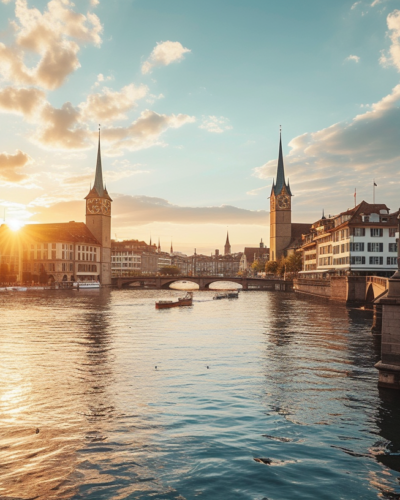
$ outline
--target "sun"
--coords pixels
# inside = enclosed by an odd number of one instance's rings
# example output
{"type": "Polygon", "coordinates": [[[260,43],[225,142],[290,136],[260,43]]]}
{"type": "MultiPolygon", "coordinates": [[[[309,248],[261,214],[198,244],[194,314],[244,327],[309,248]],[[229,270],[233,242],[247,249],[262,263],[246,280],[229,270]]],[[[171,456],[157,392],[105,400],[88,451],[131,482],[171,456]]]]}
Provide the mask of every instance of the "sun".
{"type": "Polygon", "coordinates": [[[16,219],[9,219],[7,222],[7,226],[13,231],[17,231],[22,228],[25,224],[23,221],[16,219]]]}

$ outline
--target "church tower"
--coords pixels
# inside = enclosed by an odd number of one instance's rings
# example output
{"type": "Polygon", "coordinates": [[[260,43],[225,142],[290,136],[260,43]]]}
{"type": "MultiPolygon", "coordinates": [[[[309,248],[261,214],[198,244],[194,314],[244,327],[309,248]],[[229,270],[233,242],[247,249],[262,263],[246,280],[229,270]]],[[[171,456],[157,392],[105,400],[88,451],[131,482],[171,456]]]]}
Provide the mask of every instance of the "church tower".
{"type": "Polygon", "coordinates": [[[278,260],[284,253],[284,249],[291,243],[291,200],[292,194],[290,188],[289,181],[286,185],[283,160],[281,134],[280,135],[279,154],[276,179],[273,183],[270,198],[270,244],[271,260],[278,260]]]}
{"type": "Polygon", "coordinates": [[[226,242],[224,248],[224,255],[230,255],[231,253],[231,246],[229,240],[229,235],[227,231],[227,235],[226,242]]]}
{"type": "Polygon", "coordinates": [[[100,262],[100,281],[102,285],[111,285],[111,204],[112,200],[103,184],[100,142],[100,130],[99,135],[97,161],[94,186],[86,197],[86,225],[95,238],[101,243],[100,259],[96,262],[100,262]]]}

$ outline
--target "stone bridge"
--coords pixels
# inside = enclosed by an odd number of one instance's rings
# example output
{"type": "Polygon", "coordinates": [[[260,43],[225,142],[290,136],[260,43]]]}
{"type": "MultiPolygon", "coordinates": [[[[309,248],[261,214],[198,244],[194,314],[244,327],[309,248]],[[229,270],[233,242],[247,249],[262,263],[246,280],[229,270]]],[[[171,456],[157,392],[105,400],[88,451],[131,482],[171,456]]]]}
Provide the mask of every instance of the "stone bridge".
{"type": "Polygon", "coordinates": [[[389,279],[381,277],[373,276],[368,276],[366,282],[366,290],[365,299],[367,304],[374,302],[374,300],[382,296],[387,292],[389,279]]]}
{"type": "Polygon", "coordinates": [[[124,288],[133,285],[138,288],[169,289],[171,284],[180,281],[184,281],[197,284],[200,290],[208,290],[211,284],[218,282],[228,282],[240,284],[244,290],[275,290],[290,291],[293,287],[292,281],[277,279],[249,278],[236,277],[207,276],[195,277],[191,276],[151,276],[147,277],[120,277],[112,278],[112,285],[120,288],[124,288]]]}

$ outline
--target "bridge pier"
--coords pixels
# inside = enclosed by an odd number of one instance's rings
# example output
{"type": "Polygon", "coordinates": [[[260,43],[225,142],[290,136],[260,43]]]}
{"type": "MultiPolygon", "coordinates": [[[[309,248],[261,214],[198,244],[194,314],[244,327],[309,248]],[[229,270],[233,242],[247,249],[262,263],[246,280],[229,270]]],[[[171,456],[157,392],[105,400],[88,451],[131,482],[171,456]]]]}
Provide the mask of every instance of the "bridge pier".
{"type": "Polygon", "coordinates": [[[378,387],[387,388],[400,390],[400,291],[400,274],[398,271],[389,281],[389,288],[387,296],[381,299],[382,309],[382,330],[381,353],[381,360],[375,366],[379,371],[378,387]]]}

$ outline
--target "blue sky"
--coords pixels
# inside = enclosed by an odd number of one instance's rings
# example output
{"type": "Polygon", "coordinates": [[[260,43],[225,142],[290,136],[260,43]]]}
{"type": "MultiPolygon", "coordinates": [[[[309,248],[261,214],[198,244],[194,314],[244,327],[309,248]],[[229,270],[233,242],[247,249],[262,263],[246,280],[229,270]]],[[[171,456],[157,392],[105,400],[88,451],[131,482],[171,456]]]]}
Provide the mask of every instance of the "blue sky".
{"type": "Polygon", "coordinates": [[[372,179],[377,181],[376,199],[395,210],[400,206],[398,177],[400,162],[399,132],[400,10],[400,1],[249,1],[205,1],[201,2],[136,0],[81,1],[74,6],[69,0],[35,1],[1,1],[0,6],[0,175],[0,206],[7,207],[8,216],[33,221],[84,220],[82,197],[86,195],[94,174],[97,124],[101,122],[104,177],[114,200],[113,232],[120,238],[160,238],[166,250],[172,237],[175,248],[190,252],[194,247],[206,253],[223,246],[228,226],[234,251],[269,239],[268,218],[270,184],[276,168],[280,123],[282,127],[286,170],[294,193],[293,220],[314,222],[323,210],[334,214],[352,206],[355,186],[360,200],[372,201],[372,179]]]}

